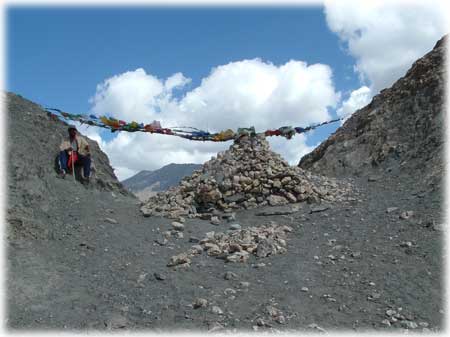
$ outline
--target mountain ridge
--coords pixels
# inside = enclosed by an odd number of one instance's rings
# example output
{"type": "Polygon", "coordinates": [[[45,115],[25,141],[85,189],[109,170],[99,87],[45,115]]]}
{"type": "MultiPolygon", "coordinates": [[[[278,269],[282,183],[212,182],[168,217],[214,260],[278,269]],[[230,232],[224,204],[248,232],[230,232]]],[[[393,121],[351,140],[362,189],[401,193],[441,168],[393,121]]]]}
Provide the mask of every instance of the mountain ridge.
{"type": "Polygon", "coordinates": [[[366,175],[375,174],[381,175],[399,171],[413,173],[426,167],[432,170],[426,174],[426,179],[436,184],[443,171],[443,161],[442,156],[444,140],[442,129],[444,124],[445,72],[445,54],[448,36],[445,36],[438,41],[433,49],[414,63],[404,76],[395,82],[390,88],[384,89],[374,97],[368,105],[356,111],[343,125],[311,152],[301,158],[298,166],[304,169],[312,170],[330,176],[366,175]]]}
{"type": "Polygon", "coordinates": [[[164,191],[178,184],[183,177],[190,175],[194,171],[200,168],[203,165],[190,163],[180,164],[171,163],[153,171],[147,170],[140,171],[135,175],[122,181],[121,182],[123,186],[133,193],[137,195],[141,192],[145,191],[150,192],[157,192],[164,191]]]}

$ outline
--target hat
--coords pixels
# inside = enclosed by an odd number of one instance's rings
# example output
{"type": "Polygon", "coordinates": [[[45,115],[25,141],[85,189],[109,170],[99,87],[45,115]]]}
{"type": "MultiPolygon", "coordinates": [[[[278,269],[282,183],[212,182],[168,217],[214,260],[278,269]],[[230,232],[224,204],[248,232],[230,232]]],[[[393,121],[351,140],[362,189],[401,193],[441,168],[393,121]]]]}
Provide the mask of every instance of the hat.
{"type": "Polygon", "coordinates": [[[75,125],[69,125],[68,128],[68,130],[75,129],[77,132],[77,129],[75,125]]]}

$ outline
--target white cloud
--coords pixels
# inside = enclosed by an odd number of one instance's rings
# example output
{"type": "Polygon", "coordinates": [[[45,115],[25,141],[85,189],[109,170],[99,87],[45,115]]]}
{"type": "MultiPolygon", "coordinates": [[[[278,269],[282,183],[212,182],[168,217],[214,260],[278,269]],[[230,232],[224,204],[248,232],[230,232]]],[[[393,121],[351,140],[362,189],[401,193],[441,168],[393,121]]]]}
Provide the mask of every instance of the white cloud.
{"type": "Polygon", "coordinates": [[[370,88],[366,86],[362,86],[362,87],[356,90],[352,91],[349,97],[341,106],[337,111],[337,115],[346,119],[353,113],[357,110],[365,106],[371,101],[372,95],[370,88]]]}
{"type": "Polygon", "coordinates": [[[299,134],[289,140],[282,137],[271,137],[267,138],[270,144],[272,150],[278,153],[291,165],[297,165],[300,159],[305,155],[313,150],[316,146],[306,146],[306,138],[307,138],[305,134],[299,134]]]}
{"type": "MultiPolygon", "coordinates": [[[[320,64],[308,65],[304,62],[292,60],[283,65],[278,66],[257,59],[234,62],[214,68],[208,76],[202,80],[200,85],[177,99],[173,93],[174,89],[183,89],[191,80],[179,72],[164,80],[158,78],[139,69],[114,76],[97,86],[97,92],[91,100],[93,113],[100,115],[104,114],[129,121],[133,120],[146,123],[155,119],[160,120],[163,127],[184,126],[192,126],[214,132],[230,128],[235,130],[239,127],[247,127],[254,126],[258,132],[286,125],[301,126],[326,120],[330,118],[328,111],[330,107],[336,107],[340,96],[334,89],[331,69],[326,65],[320,64]]],[[[121,180],[134,173],[144,169],[153,170],[170,163],[203,163],[220,151],[227,149],[231,143],[194,142],[177,137],[142,133],[130,133],[122,132],[110,141],[101,141],[100,146],[108,155],[113,166],[118,169],[116,173],[121,180]]],[[[293,140],[273,139],[270,144],[290,162],[296,164],[302,154],[309,150],[305,143],[305,137],[297,135],[293,140]]],[[[91,136],[99,138],[99,134],[91,136]]]]}
{"type": "Polygon", "coordinates": [[[204,127],[208,126],[217,130],[242,126],[254,126],[258,129],[264,129],[278,127],[280,123],[287,125],[299,125],[322,121],[330,117],[326,108],[335,106],[339,98],[334,89],[331,70],[327,65],[317,64],[308,66],[305,62],[290,61],[280,67],[257,59],[229,63],[213,69],[210,75],[204,79],[199,87],[186,94],[185,98],[180,103],[180,108],[191,122],[199,123],[204,127]]]}
{"type": "Polygon", "coordinates": [[[181,88],[190,83],[192,79],[187,78],[181,73],[176,73],[168,78],[165,82],[164,84],[165,90],[169,93],[171,93],[173,89],[181,88]]]}
{"type": "Polygon", "coordinates": [[[111,116],[128,121],[135,120],[144,122],[149,121],[149,115],[156,113],[155,108],[157,104],[158,96],[164,92],[164,85],[159,79],[154,76],[146,74],[143,69],[139,68],[134,71],[130,71],[119,75],[114,76],[97,85],[96,94],[90,100],[93,106],[92,110],[94,114],[111,116]]]}
{"type": "Polygon", "coordinates": [[[104,142],[101,149],[107,153],[114,168],[122,168],[116,172],[119,180],[126,179],[128,174],[132,175],[132,170],[136,173],[142,170],[154,170],[171,163],[203,163],[208,160],[218,152],[226,149],[231,144],[206,142],[195,142],[172,136],[141,133],[134,133],[120,132],[117,137],[108,142],[104,142]],[[123,168],[127,168],[129,171],[125,172],[123,168]]]}
{"type": "Polygon", "coordinates": [[[414,61],[432,49],[437,40],[449,31],[447,26],[446,7],[444,1],[372,1],[342,0],[340,1],[325,1],[325,10],[326,18],[329,28],[338,35],[340,39],[346,43],[350,54],[356,58],[355,69],[360,76],[361,80],[370,86],[374,95],[380,90],[393,84],[395,80],[403,76],[414,61]]]}

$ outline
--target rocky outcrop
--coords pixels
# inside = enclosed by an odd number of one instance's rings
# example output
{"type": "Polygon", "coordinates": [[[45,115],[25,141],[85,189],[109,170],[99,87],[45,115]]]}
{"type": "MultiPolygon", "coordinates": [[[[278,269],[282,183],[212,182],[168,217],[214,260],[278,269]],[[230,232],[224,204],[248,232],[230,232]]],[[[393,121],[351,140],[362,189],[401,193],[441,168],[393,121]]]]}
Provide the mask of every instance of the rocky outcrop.
{"type": "Polygon", "coordinates": [[[323,200],[339,201],[350,197],[351,188],[350,184],[327,178],[314,175],[297,167],[292,167],[277,154],[270,150],[268,142],[261,136],[251,138],[245,137],[238,140],[226,151],[222,152],[203,165],[202,170],[195,171],[192,176],[184,178],[178,186],[151,198],[141,208],[144,215],[160,215],[175,218],[188,215],[193,217],[201,213],[213,210],[226,211],[242,208],[246,209],[269,205],[273,206],[304,201],[313,202],[319,202],[323,200]]]}
{"type": "Polygon", "coordinates": [[[430,183],[442,176],[443,170],[442,154],[444,141],[443,137],[445,84],[444,77],[445,72],[444,59],[447,38],[443,37],[436,45],[433,50],[415,62],[409,71],[390,88],[383,90],[373,98],[370,104],[354,113],[337,131],[313,151],[301,159],[298,167],[329,176],[366,175],[372,173],[386,173],[394,170],[400,170],[405,173],[413,173],[421,172],[423,180],[430,183]]]}

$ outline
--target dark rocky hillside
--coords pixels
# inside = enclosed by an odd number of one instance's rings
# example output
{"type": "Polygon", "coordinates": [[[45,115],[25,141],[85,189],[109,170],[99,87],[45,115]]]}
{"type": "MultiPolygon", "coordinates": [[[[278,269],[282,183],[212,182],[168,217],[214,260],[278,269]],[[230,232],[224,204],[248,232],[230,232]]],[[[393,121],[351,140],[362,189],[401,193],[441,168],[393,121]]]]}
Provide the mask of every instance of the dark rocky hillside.
{"type": "Polygon", "coordinates": [[[445,66],[446,36],[435,44],[434,49],[414,63],[405,76],[401,78],[390,88],[383,90],[373,98],[370,104],[354,113],[337,131],[312,152],[301,159],[299,167],[330,176],[374,175],[385,175],[393,172],[414,175],[420,172],[421,178],[419,183],[438,186],[443,173],[444,117],[445,87],[445,66]]]}
{"type": "Polygon", "coordinates": [[[59,146],[63,138],[67,137],[67,124],[58,120],[51,119],[40,106],[19,96],[12,93],[6,93],[6,106],[8,114],[8,135],[7,139],[8,155],[7,165],[8,179],[8,217],[12,225],[11,230],[27,233],[33,236],[40,236],[49,229],[47,221],[52,221],[53,215],[60,210],[64,203],[64,199],[76,190],[79,198],[92,194],[92,190],[107,191],[124,194],[128,193],[118,181],[109,163],[109,159],[100,149],[96,142],[86,138],[90,146],[95,169],[90,186],[84,187],[78,182],[74,182],[72,176],[67,176],[65,180],[57,179],[56,162],[56,157],[59,152],[59,146]]]}

